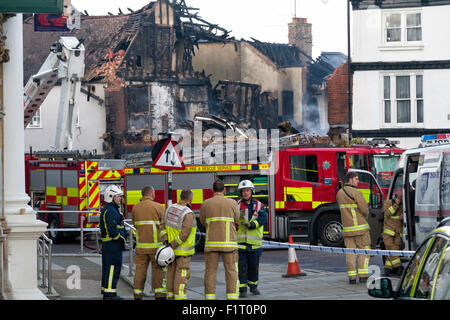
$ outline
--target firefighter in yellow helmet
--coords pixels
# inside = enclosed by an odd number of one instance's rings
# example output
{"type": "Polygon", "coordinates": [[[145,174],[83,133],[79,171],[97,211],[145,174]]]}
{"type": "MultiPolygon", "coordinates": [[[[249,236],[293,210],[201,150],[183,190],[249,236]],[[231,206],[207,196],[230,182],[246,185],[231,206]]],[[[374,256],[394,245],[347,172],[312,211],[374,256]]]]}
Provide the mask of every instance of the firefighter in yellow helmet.
{"type": "MultiPolygon", "coordinates": [[[[367,219],[369,212],[368,205],[362,193],[357,188],[359,181],[357,173],[353,172],[348,172],[346,176],[346,182],[336,195],[336,199],[339,205],[343,227],[344,244],[348,248],[367,249],[371,249],[370,228],[367,219]]],[[[357,276],[359,276],[359,282],[367,282],[369,261],[369,255],[364,255],[346,254],[346,258],[347,272],[350,284],[355,284],[357,276]],[[357,265],[354,263],[357,258],[357,265]]]]}
{"type": "MultiPolygon", "coordinates": [[[[403,205],[402,207],[403,192],[401,188],[394,189],[393,198],[386,201],[384,205],[384,215],[383,236],[383,240],[386,250],[401,250],[403,245],[402,239],[403,221],[403,205]]],[[[400,257],[396,256],[386,256],[385,263],[385,276],[394,275],[401,275],[402,271],[402,267],[400,257]]]]}
{"type": "Polygon", "coordinates": [[[133,288],[134,290],[134,298],[140,301],[143,297],[143,292],[147,274],[147,270],[150,262],[152,266],[153,286],[155,294],[155,300],[166,300],[166,293],[164,271],[162,267],[158,265],[155,255],[158,249],[162,246],[164,241],[167,240],[167,234],[164,223],[164,209],[161,204],[154,201],[155,195],[155,191],[153,187],[149,186],[145,186],[141,191],[142,197],[141,201],[132,208],[132,219],[133,223],[136,228],[136,252],[134,261],[136,266],[133,288]]]}
{"type": "Polygon", "coordinates": [[[250,289],[250,292],[254,295],[261,294],[257,288],[259,272],[259,261],[262,251],[262,242],[264,225],[267,219],[267,214],[263,203],[253,198],[254,186],[252,182],[248,180],[243,180],[238,184],[238,189],[241,194],[241,198],[238,202],[240,213],[239,225],[237,232],[237,237],[239,258],[238,263],[239,269],[240,297],[247,297],[247,285],[250,289]]]}
{"type": "Polygon", "coordinates": [[[167,232],[168,240],[165,244],[173,249],[175,254],[175,261],[168,265],[167,280],[167,292],[169,300],[183,300],[187,299],[186,293],[186,289],[190,276],[190,263],[191,257],[195,252],[195,243],[197,226],[195,217],[193,212],[190,208],[193,198],[193,192],[190,190],[182,190],[179,202],[168,207],[165,214],[165,224],[167,232]]]}
{"type": "Polygon", "coordinates": [[[220,256],[225,267],[226,295],[227,299],[238,299],[239,291],[238,268],[237,242],[236,229],[235,225],[238,223],[239,215],[239,211],[237,203],[234,199],[224,198],[225,188],[223,181],[219,179],[214,182],[213,186],[214,196],[204,201],[200,210],[200,222],[206,227],[205,250],[205,275],[204,279],[205,287],[205,300],[216,300],[216,287],[217,269],[220,256]]]}

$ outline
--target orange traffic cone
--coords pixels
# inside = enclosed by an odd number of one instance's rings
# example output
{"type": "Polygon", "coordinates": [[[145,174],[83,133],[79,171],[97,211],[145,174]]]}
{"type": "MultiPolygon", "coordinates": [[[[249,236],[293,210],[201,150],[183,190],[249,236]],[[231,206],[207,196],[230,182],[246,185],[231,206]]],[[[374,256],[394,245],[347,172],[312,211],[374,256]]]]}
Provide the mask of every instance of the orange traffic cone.
{"type": "MultiPolygon", "coordinates": [[[[283,277],[293,277],[304,276],[308,275],[306,273],[302,273],[299,267],[295,250],[295,248],[289,247],[288,250],[288,265],[287,274],[283,275],[283,277]]],[[[291,236],[289,236],[289,244],[293,244],[293,241],[291,236]]]]}

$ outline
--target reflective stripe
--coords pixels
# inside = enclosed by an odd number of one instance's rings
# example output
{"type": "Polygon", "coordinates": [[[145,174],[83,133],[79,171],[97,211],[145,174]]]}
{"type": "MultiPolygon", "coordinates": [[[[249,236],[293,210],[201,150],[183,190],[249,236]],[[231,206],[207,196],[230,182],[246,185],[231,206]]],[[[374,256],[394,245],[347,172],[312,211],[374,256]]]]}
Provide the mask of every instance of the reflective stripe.
{"type": "Polygon", "coordinates": [[[162,243],[160,242],[158,243],[138,243],[136,244],[136,248],[158,248],[162,246],[162,243]]]}
{"type": "Polygon", "coordinates": [[[392,215],[394,215],[396,211],[395,210],[393,206],[391,206],[388,208],[392,215]]]}
{"type": "Polygon", "coordinates": [[[144,225],[159,225],[160,223],[159,221],[155,221],[149,220],[147,221],[137,221],[135,222],[135,226],[144,225]]]}
{"type": "Polygon", "coordinates": [[[387,218],[389,218],[395,220],[399,220],[400,218],[400,216],[394,215],[396,216],[393,215],[387,218]]]}
{"type": "Polygon", "coordinates": [[[343,204],[339,205],[339,208],[356,208],[359,206],[356,204],[343,204]]]}
{"type": "Polygon", "coordinates": [[[247,286],[247,284],[245,283],[240,283],[239,287],[242,288],[248,287],[247,286]]]}
{"type": "Polygon", "coordinates": [[[238,236],[237,234],[237,238],[238,240],[242,239],[241,240],[246,238],[248,239],[261,240],[261,238],[260,237],[244,235],[243,234],[239,234],[238,236]]]}
{"type": "Polygon", "coordinates": [[[248,281],[248,284],[253,285],[257,285],[258,283],[258,281],[252,282],[254,281],[248,281]]]}
{"type": "Polygon", "coordinates": [[[343,228],[343,232],[347,232],[356,231],[362,230],[369,229],[369,225],[368,224],[364,224],[362,225],[358,225],[350,227],[345,227],[343,228]]]}
{"type": "Polygon", "coordinates": [[[168,292],[167,294],[168,298],[173,298],[174,297],[174,293],[172,292],[168,292]]]}
{"type": "Polygon", "coordinates": [[[353,219],[353,224],[354,226],[358,226],[356,212],[354,208],[351,208],[351,211],[353,219]]]}
{"type": "Polygon", "coordinates": [[[384,233],[391,236],[395,236],[395,231],[391,230],[387,228],[383,228],[383,233],[384,233]]]}
{"type": "Polygon", "coordinates": [[[205,294],[205,299],[208,300],[215,300],[216,298],[216,294],[205,294]]]}
{"type": "Polygon", "coordinates": [[[228,247],[237,248],[237,243],[235,242],[207,242],[206,244],[205,242],[205,247],[228,247]]]}
{"type": "Polygon", "coordinates": [[[164,288],[155,288],[154,291],[156,293],[166,293],[166,289],[164,288]]]}
{"type": "Polygon", "coordinates": [[[183,244],[182,243],[181,239],[180,239],[178,234],[175,238],[175,240],[178,244],[179,245],[183,244]]]}
{"type": "Polygon", "coordinates": [[[187,277],[187,269],[181,269],[181,277],[187,277]]]}
{"type": "Polygon", "coordinates": [[[103,291],[108,292],[116,292],[114,291],[109,291],[112,290],[117,290],[112,288],[112,284],[114,271],[115,266],[113,265],[110,266],[110,271],[108,281],[108,288],[107,288],[103,291]]]}
{"type": "Polygon", "coordinates": [[[143,290],[139,289],[134,289],[134,294],[138,294],[138,295],[143,293],[143,290]]]}
{"type": "Polygon", "coordinates": [[[227,293],[227,299],[230,300],[235,300],[235,299],[237,300],[239,295],[235,293],[227,293]]]}
{"type": "Polygon", "coordinates": [[[167,235],[167,230],[162,230],[161,232],[160,230],[160,235],[161,237],[165,235],[166,233],[167,235]]]}
{"type": "Polygon", "coordinates": [[[233,218],[225,217],[211,217],[213,218],[208,218],[206,219],[206,223],[213,222],[221,221],[230,222],[234,222],[234,219],[233,218]]]}

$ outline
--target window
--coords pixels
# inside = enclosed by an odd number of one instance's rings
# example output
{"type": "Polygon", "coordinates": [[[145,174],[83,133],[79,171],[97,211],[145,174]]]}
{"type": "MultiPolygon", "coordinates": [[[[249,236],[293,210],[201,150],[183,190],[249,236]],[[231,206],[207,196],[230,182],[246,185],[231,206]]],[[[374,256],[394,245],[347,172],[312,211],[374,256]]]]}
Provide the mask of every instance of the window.
{"type": "Polygon", "coordinates": [[[38,109],[32,119],[28,125],[28,128],[40,128],[42,127],[41,122],[41,111],[42,110],[38,109]]]}
{"type": "Polygon", "coordinates": [[[411,294],[417,274],[422,263],[427,249],[430,244],[431,239],[429,239],[422,244],[413,257],[410,261],[408,266],[404,277],[403,282],[400,287],[399,293],[399,297],[409,297],[411,294]]]}
{"type": "Polygon", "coordinates": [[[422,270],[418,283],[415,294],[414,298],[428,299],[431,297],[432,289],[432,285],[435,279],[437,270],[442,253],[445,247],[447,247],[448,243],[444,238],[439,237],[434,242],[433,246],[429,252],[426,262],[422,270]]]}
{"type": "Polygon", "coordinates": [[[319,180],[318,174],[317,155],[295,155],[290,157],[290,179],[293,180],[312,182],[318,182],[319,180]]]}
{"type": "Polygon", "coordinates": [[[435,287],[434,292],[432,295],[431,299],[438,300],[450,300],[450,248],[447,241],[446,246],[443,251],[442,256],[438,268],[439,268],[434,287],[435,287]]]}
{"type": "Polygon", "coordinates": [[[384,17],[384,24],[385,28],[384,35],[384,40],[386,44],[393,45],[405,45],[413,42],[417,42],[422,41],[422,36],[421,13],[415,12],[396,12],[392,13],[386,13],[384,17]]]}
{"type": "Polygon", "coordinates": [[[422,124],[424,121],[424,109],[423,86],[423,75],[417,74],[397,75],[393,74],[391,75],[384,75],[382,80],[383,84],[383,119],[385,124],[408,126],[412,124],[422,124]]]}
{"type": "Polygon", "coordinates": [[[292,119],[294,114],[294,100],[293,91],[282,91],[282,109],[283,115],[289,119],[292,119]]]}

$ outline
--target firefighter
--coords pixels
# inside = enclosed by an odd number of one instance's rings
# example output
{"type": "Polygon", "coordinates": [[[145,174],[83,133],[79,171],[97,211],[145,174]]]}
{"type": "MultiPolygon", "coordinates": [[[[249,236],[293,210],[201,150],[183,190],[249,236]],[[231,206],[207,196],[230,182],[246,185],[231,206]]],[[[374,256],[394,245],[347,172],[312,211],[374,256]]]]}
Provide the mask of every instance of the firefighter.
{"type": "Polygon", "coordinates": [[[100,215],[100,225],[102,245],[102,284],[101,291],[104,300],[116,300],[123,299],[117,293],[117,284],[120,274],[122,263],[122,250],[124,249],[126,236],[123,222],[124,218],[119,209],[123,193],[121,189],[115,185],[111,185],[106,188],[104,196],[104,200],[106,204],[103,208],[100,215]]]}
{"type": "Polygon", "coordinates": [[[155,300],[166,300],[166,293],[164,271],[162,267],[158,265],[155,256],[158,248],[162,246],[163,242],[167,240],[167,234],[164,223],[164,215],[165,211],[162,205],[154,201],[155,195],[155,191],[153,187],[149,186],[145,186],[141,191],[142,197],[141,201],[132,208],[132,219],[133,223],[136,228],[136,252],[134,260],[136,268],[133,287],[135,300],[141,300],[143,297],[143,291],[147,275],[147,270],[151,261],[152,269],[153,286],[155,294],[155,300]]]}
{"type": "Polygon", "coordinates": [[[205,289],[205,300],[216,300],[216,282],[217,270],[219,259],[221,256],[225,269],[226,291],[226,299],[238,299],[239,291],[237,243],[236,230],[236,225],[239,219],[239,211],[237,202],[233,199],[225,198],[225,187],[223,181],[219,179],[214,182],[213,186],[214,196],[203,202],[200,211],[200,221],[206,228],[206,234],[204,254],[205,264],[205,275],[204,279],[205,289]]]}
{"type": "Polygon", "coordinates": [[[165,223],[168,239],[165,243],[166,246],[170,246],[174,251],[175,255],[175,261],[168,266],[167,277],[167,292],[169,300],[183,300],[187,299],[185,290],[189,281],[190,273],[190,263],[191,257],[195,252],[195,244],[197,227],[195,217],[193,212],[190,208],[193,198],[193,192],[190,190],[182,190],[178,204],[174,204],[169,207],[165,214],[165,223]]]}
{"type": "MultiPolygon", "coordinates": [[[[354,172],[348,172],[346,176],[346,182],[336,195],[336,199],[339,205],[343,227],[344,243],[347,248],[370,249],[371,240],[370,239],[370,228],[367,219],[369,212],[368,206],[362,193],[357,188],[359,181],[358,175],[354,172]]],[[[367,282],[368,275],[369,255],[362,255],[346,254],[346,258],[347,272],[350,284],[355,284],[357,276],[359,276],[359,282],[367,282]],[[357,270],[355,262],[357,258],[357,270]]]]}
{"type": "MultiPolygon", "coordinates": [[[[383,240],[386,250],[401,250],[403,246],[402,238],[403,220],[403,211],[402,202],[403,192],[401,188],[396,188],[393,193],[393,200],[390,199],[385,202],[384,209],[383,240]]],[[[399,275],[403,272],[400,257],[396,256],[386,256],[384,269],[385,269],[385,276],[394,275],[399,275]]]]}
{"type": "Polygon", "coordinates": [[[263,204],[252,197],[254,190],[254,186],[252,182],[248,180],[242,180],[238,186],[238,190],[241,194],[241,198],[238,202],[240,211],[239,226],[237,232],[237,236],[239,260],[238,262],[239,270],[239,287],[240,297],[247,297],[247,285],[250,289],[250,292],[254,295],[261,294],[257,288],[258,283],[259,261],[262,251],[262,242],[264,225],[267,218],[267,214],[263,204]]]}

